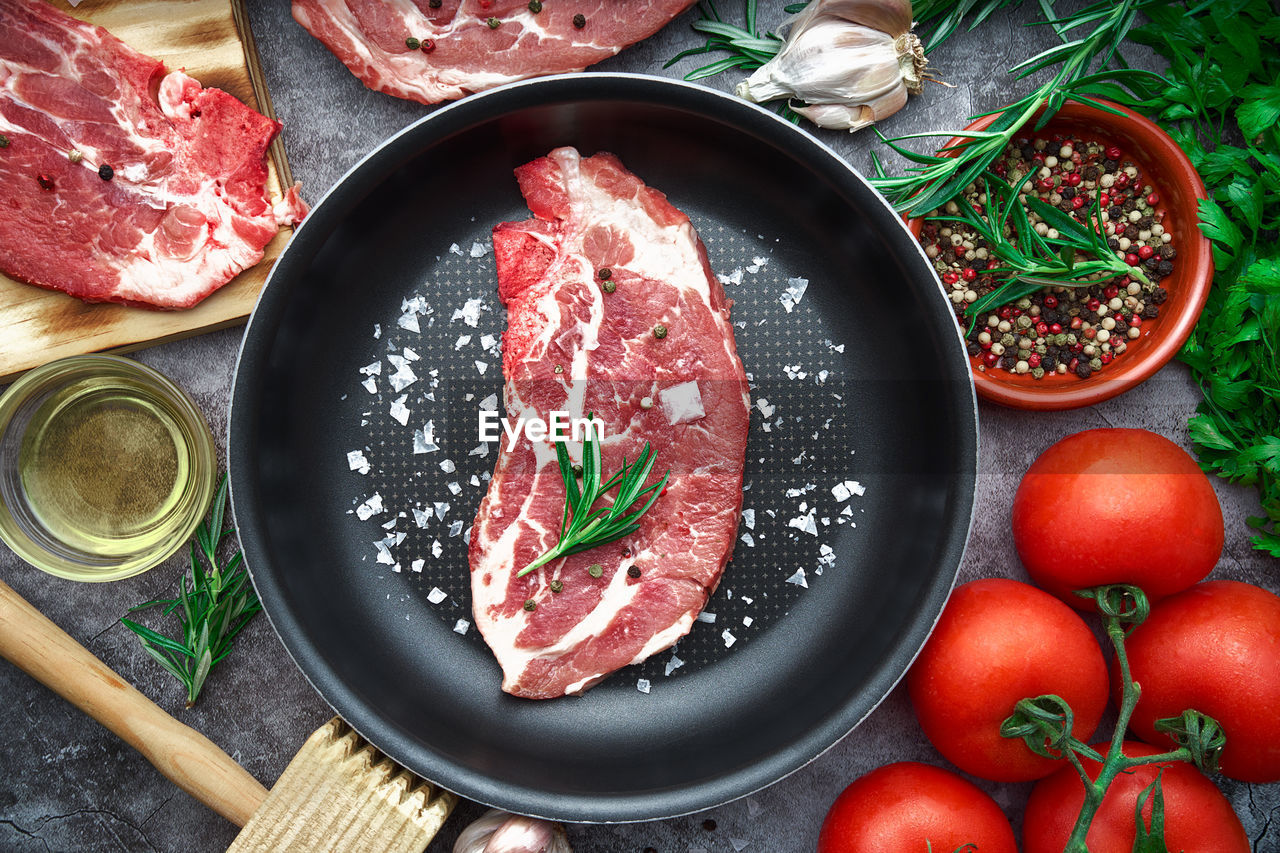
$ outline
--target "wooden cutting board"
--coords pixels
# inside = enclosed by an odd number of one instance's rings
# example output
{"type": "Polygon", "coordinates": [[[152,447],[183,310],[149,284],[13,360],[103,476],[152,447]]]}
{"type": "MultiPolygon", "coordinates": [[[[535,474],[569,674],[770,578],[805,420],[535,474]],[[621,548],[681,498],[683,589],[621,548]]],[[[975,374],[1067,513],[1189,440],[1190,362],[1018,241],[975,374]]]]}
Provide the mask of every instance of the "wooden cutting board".
{"type": "MultiPolygon", "coordinates": [[[[25,370],[62,357],[105,350],[127,351],[236,324],[248,317],[272,265],[293,232],[284,227],[266,247],[264,259],[191,309],[165,312],[110,304],[89,304],[69,296],[16,282],[0,274],[0,383],[7,382],[25,370]]],[[[249,26],[244,0],[84,0],[74,7],[65,0],[52,0],[57,7],[81,19],[100,25],[141,53],[163,60],[170,70],[183,69],[207,87],[221,88],[266,115],[274,117],[249,26]]],[[[268,188],[274,202],[293,182],[279,137],[270,147],[268,188]]]]}

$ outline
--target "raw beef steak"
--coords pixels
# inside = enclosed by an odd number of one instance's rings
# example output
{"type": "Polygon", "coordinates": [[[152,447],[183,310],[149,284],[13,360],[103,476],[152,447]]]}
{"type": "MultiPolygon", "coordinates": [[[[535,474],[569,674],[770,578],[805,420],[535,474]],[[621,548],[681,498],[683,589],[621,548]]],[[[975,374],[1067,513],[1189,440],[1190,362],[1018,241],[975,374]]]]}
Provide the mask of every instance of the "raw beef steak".
{"type": "Polygon", "coordinates": [[[531,11],[529,0],[444,0],[434,9],[428,0],[292,0],[293,17],[324,44],[370,89],[431,104],[534,76],[577,71],[618,53],[622,48],[650,36],[693,2],[684,0],[546,0],[539,12],[531,11]]]}
{"type": "Polygon", "coordinates": [[[307,211],[293,187],[274,209],[266,191],[266,148],[281,126],[218,89],[207,89],[180,71],[165,75],[163,63],[136,52],[106,31],[75,19],[38,0],[0,0],[0,225],[0,270],[16,279],[95,302],[107,301],[169,309],[190,307],[258,261],[281,223],[295,224],[307,211]]]}
{"type": "MultiPolygon", "coordinates": [[[[508,424],[516,418],[549,420],[554,410],[579,419],[590,413],[604,426],[602,481],[638,456],[647,440],[657,455],[650,483],[670,468],[668,485],[633,535],[547,564],[520,579],[515,574],[557,543],[566,498],[553,444],[520,437],[510,449],[505,435],[493,477],[471,530],[470,563],[475,621],[504,670],[503,690],[522,697],[547,698],[581,692],[609,673],[667,648],[686,634],[718,582],[734,546],[742,499],[743,467],[749,417],[748,387],[729,319],[730,304],[689,219],[607,153],[583,158],[572,148],[560,148],[515,170],[520,186],[535,219],[498,225],[493,233],[500,297],[508,309],[508,328],[503,337],[504,400],[508,424]]],[[[566,443],[571,458],[581,461],[582,442],[566,443]]]]}

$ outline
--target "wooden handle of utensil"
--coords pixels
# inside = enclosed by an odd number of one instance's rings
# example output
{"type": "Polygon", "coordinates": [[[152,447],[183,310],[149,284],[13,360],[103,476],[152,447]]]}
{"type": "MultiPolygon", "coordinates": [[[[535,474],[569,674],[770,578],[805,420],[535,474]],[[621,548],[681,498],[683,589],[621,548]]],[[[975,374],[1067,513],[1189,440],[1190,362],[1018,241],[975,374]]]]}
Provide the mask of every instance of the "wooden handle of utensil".
{"type": "Polygon", "coordinates": [[[86,713],[135,748],[175,784],[238,826],[243,826],[266,798],[269,791],[204,735],[180,723],[157,706],[0,580],[0,654],[86,713]]]}

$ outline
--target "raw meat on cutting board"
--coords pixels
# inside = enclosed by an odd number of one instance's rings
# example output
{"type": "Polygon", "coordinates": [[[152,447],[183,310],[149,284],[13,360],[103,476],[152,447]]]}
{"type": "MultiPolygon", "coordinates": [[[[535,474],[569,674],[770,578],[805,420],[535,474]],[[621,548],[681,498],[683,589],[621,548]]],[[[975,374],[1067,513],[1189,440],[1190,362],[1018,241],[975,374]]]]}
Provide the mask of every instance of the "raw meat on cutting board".
{"type": "Polygon", "coordinates": [[[691,0],[546,0],[536,14],[525,0],[443,0],[437,9],[425,0],[292,0],[293,18],[327,46],[368,88],[430,105],[533,76],[578,71],[618,53],[621,49],[651,35],[692,4],[691,0]],[[410,37],[422,46],[410,48],[410,37]]]}
{"type": "Polygon", "coordinates": [[[281,126],[218,89],[206,89],[183,72],[166,73],[162,62],[138,53],[105,30],[80,21],[39,0],[0,0],[0,195],[0,270],[15,279],[95,302],[107,301],[165,309],[189,308],[259,260],[280,225],[297,223],[307,211],[294,186],[274,207],[267,193],[266,148],[281,126]]]}
{"type": "MultiPolygon", "coordinates": [[[[704,247],[688,218],[606,152],[583,158],[572,148],[560,148],[515,170],[534,220],[499,224],[492,232],[501,298],[508,310],[508,328],[503,337],[504,400],[507,418],[548,418],[557,409],[579,419],[589,412],[604,425],[602,481],[639,455],[647,440],[657,456],[650,483],[671,469],[665,493],[641,519],[639,530],[623,539],[545,565],[520,579],[515,575],[558,541],[566,493],[553,444],[519,439],[510,451],[504,438],[496,469],[471,531],[470,564],[475,622],[504,670],[503,690],[527,698],[549,698],[583,691],[612,671],[668,648],[686,633],[718,583],[733,549],[742,501],[743,467],[749,417],[748,385],[729,319],[730,302],[709,266],[704,247]],[[607,268],[609,289],[600,278],[607,268]],[[599,564],[598,579],[588,568],[599,564]]],[[[581,442],[565,445],[574,461],[581,461],[581,442]]]]}

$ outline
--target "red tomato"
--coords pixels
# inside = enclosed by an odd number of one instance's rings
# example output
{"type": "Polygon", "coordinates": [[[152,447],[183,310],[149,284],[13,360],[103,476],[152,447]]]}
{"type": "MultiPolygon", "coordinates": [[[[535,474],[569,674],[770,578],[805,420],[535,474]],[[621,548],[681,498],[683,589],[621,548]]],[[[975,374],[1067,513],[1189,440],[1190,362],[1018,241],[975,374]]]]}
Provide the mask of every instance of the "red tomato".
{"type": "Polygon", "coordinates": [[[1081,617],[1057,599],[1029,585],[1006,579],[985,579],[959,586],[952,594],[930,638],[906,676],[909,693],[924,732],[941,754],[965,772],[994,781],[1026,781],[1043,777],[1057,769],[1057,761],[1036,755],[1021,740],[1002,737],[998,729],[1020,699],[1053,693],[1068,701],[1074,712],[1074,735],[1084,741],[1093,734],[1108,700],[1108,678],[1105,659],[1094,636],[1081,617]]]}
{"type": "Polygon", "coordinates": [[[1223,774],[1239,780],[1262,783],[1280,781],[1280,597],[1248,583],[1222,580],[1204,583],[1155,604],[1148,618],[1125,642],[1133,679],[1141,685],[1142,693],[1131,722],[1131,730],[1145,741],[1163,746],[1171,742],[1154,730],[1155,719],[1178,716],[1190,707],[1217,719],[1228,739],[1220,761],[1223,774]]]}
{"type": "Polygon", "coordinates": [[[1014,834],[1006,817],[992,798],[973,784],[948,770],[918,762],[901,762],[880,767],[854,781],[836,799],[823,822],[816,853],[952,853],[960,848],[988,853],[1016,853],[1014,834]]]}
{"type": "MultiPolygon", "coordinates": [[[[1227,799],[1210,780],[1188,762],[1164,763],[1161,781],[1165,812],[1164,821],[1165,840],[1169,850],[1199,853],[1251,853],[1250,840],[1227,799]]],[[[1065,766],[1036,784],[1027,802],[1023,826],[1023,853],[1062,853],[1085,798],[1080,776],[1072,766],[1065,766]]],[[[1136,833],[1135,810],[1140,792],[1156,779],[1158,765],[1147,765],[1119,775],[1112,781],[1090,826],[1086,840],[1090,853],[1132,853],[1136,833]]],[[[1152,755],[1165,750],[1134,741],[1123,744],[1124,753],[1132,758],[1152,755]]],[[[1097,762],[1082,759],[1089,777],[1096,780],[1100,767],[1097,762]]],[[[1143,809],[1144,819],[1149,827],[1152,807],[1149,799],[1143,809]]],[[[1104,755],[1108,744],[1094,746],[1104,755]]]]}
{"type": "Polygon", "coordinates": [[[1225,542],[1222,512],[1212,485],[1191,456],[1163,436],[1141,429],[1092,429],[1068,436],[1044,451],[1025,474],[1014,497],[1012,516],[1014,544],[1034,583],[1078,609],[1093,610],[1093,603],[1074,595],[1073,590],[1111,583],[1130,583],[1140,586],[1152,601],[1190,587],[1212,571],[1225,542]]]}

